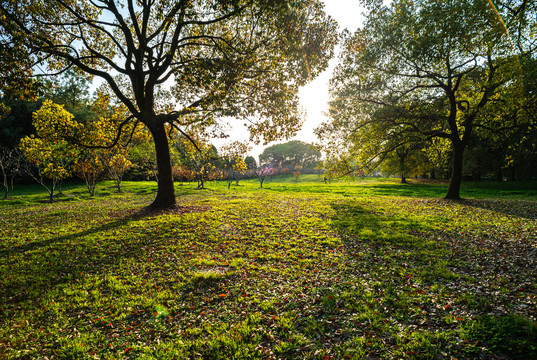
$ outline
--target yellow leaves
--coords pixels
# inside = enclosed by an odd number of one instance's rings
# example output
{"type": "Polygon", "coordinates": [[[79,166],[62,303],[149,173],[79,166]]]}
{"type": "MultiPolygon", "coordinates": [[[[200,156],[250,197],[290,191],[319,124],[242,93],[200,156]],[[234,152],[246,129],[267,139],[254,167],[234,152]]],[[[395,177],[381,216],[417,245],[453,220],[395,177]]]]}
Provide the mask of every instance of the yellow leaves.
{"type": "Polygon", "coordinates": [[[73,166],[73,172],[79,177],[87,181],[91,182],[95,182],[104,170],[105,166],[102,161],[100,152],[90,150],[86,150],[82,158],[77,161],[73,166]]]}
{"type": "Polygon", "coordinates": [[[237,158],[232,166],[233,171],[238,173],[243,174],[247,171],[247,165],[244,160],[245,159],[239,158],[237,158]]]}
{"type": "Polygon", "coordinates": [[[233,172],[239,174],[244,174],[247,169],[247,165],[244,160],[244,159],[249,148],[247,144],[238,141],[234,141],[230,143],[225,145],[221,149],[221,157],[224,162],[225,167],[227,172],[233,172]]]}
{"type": "Polygon", "coordinates": [[[6,116],[4,115],[8,115],[11,111],[11,108],[3,103],[0,103],[0,119],[4,118],[6,116]]]}
{"type": "Polygon", "coordinates": [[[70,164],[76,157],[78,152],[75,146],[66,140],[74,137],[82,126],[75,121],[73,115],[64,109],[63,105],[54,104],[51,100],[46,100],[40,108],[32,114],[32,123],[36,129],[37,137],[32,135],[22,138],[19,145],[27,160],[39,169],[40,176],[57,180],[65,178],[70,175],[70,164]]]}
{"type": "Polygon", "coordinates": [[[21,139],[20,144],[20,148],[24,153],[27,160],[33,163],[38,163],[40,158],[49,158],[50,148],[44,146],[42,140],[37,138],[36,139],[34,135],[30,135],[25,137],[21,139]]]}
{"type": "Polygon", "coordinates": [[[45,141],[32,135],[22,138],[19,147],[23,152],[28,162],[32,163],[39,169],[40,175],[50,179],[64,179],[70,175],[68,168],[69,159],[73,158],[75,154],[75,150],[64,141],[59,141],[54,143],[45,141]]]}
{"type": "Polygon", "coordinates": [[[55,141],[67,138],[74,137],[82,125],[74,121],[74,115],[65,110],[63,105],[54,104],[51,100],[45,100],[41,108],[34,112],[32,116],[32,123],[34,126],[39,137],[51,141],[55,141]]]}
{"type": "Polygon", "coordinates": [[[67,178],[70,174],[65,167],[61,166],[57,166],[57,164],[55,164],[51,162],[51,163],[47,164],[47,165],[42,172],[45,177],[52,179],[52,178],[61,179],[67,178]]]}
{"type": "Polygon", "coordinates": [[[124,173],[133,166],[132,162],[125,156],[125,154],[120,153],[116,153],[110,160],[108,164],[109,168],[116,173],[120,173],[122,174],[124,173]]]}

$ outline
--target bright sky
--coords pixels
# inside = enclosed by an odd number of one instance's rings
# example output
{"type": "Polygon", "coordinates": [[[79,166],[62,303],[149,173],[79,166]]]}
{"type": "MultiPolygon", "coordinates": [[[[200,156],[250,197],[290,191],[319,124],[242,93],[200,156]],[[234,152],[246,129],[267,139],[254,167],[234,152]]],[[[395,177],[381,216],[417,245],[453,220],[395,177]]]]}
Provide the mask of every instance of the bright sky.
{"type": "MultiPolygon", "coordinates": [[[[306,112],[305,120],[301,130],[297,135],[289,140],[300,140],[309,143],[313,143],[318,140],[312,131],[327,118],[322,114],[328,110],[328,82],[336,62],[336,57],[330,61],[330,67],[310,83],[301,89],[300,94],[300,98],[301,104],[306,112]]],[[[325,6],[325,11],[339,23],[340,27],[340,31],[346,28],[353,32],[358,28],[362,20],[361,14],[363,10],[359,7],[358,0],[324,0],[325,6]]],[[[243,130],[243,126],[238,126],[236,130],[231,131],[231,137],[222,141],[218,140],[214,141],[215,145],[219,147],[223,144],[232,140],[237,140],[244,141],[248,139],[248,134],[243,130]]],[[[256,146],[252,145],[252,149],[249,154],[258,160],[258,156],[262,153],[265,148],[271,145],[288,141],[284,140],[266,145],[261,144],[256,146]]]]}

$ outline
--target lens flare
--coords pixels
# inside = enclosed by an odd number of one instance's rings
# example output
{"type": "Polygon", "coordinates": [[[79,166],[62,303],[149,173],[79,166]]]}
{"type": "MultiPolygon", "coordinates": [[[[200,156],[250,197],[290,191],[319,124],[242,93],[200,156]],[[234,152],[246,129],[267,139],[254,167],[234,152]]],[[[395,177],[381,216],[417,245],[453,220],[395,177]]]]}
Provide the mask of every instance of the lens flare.
{"type": "Polygon", "coordinates": [[[520,64],[518,55],[511,35],[500,13],[495,5],[492,0],[487,0],[490,5],[495,13],[507,36],[512,49],[516,57],[516,60],[520,68],[520,64]]]}

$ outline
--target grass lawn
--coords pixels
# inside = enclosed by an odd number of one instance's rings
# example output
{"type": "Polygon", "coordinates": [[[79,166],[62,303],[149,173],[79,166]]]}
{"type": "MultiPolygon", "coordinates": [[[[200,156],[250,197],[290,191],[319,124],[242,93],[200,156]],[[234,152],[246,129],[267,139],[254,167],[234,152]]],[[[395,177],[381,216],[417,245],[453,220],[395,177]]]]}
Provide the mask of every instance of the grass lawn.
{"type": "Polygon", "coordinates": [[[313,174],[296,181],[290,177],[268,180],[260,190],[257,181],[244,181],[228,190],[225,183],[208,183],[209,190],[194,190],[194,184],[176,184],[179,208],[164,213],[141,215],[138,211],[153,199],[156,183],[133,182],[124,184],[125,193],[117,194],[108,181],[98,185],[95,198],[88,198],[82,185],[64,186],[65,197],[52,204],[43,202],[47,195],[35,186],[20,187],[0,204],[0,359],[537,359],[537,187],[535,183],[466,183],[461,193],[467,200],[456,202],[442,200],[447,184],[420,182],[402,185],[395,179],[371,179],[325,183],[313,174]]]}

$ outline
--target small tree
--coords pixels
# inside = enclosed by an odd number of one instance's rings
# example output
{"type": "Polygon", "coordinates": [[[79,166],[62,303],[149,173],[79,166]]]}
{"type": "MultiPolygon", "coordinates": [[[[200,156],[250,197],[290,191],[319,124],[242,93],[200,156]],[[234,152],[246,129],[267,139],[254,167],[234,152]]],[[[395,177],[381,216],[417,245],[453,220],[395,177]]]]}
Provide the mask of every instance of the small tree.
{"type": "Polygon", "coordinates": [[[240,178],[246,171],[248,167],[244,160],[244,156],[248,149],[247,145],[238,141],[234,141],[222,147],[221,151],[222,155],[220,157],[223,163],[223,167],[226,175],[226,179],[228,183],[228,190],[234,180],[238,186],[240,178]]]}
{"type": "Polygon", "coordinates": [[[182,165],[188,169],[192,170],[198,183],[198,189],[205,189],[205,181],[215,180],[222,177],[222,172],[216,167],[215,162],[217,158],[217,153],[215,148],[208,141],[198,140],[191,141],[184,137],[182,137],[177,140],[176,145],[180,154],[182,165]]]}
{"type": "MultiPolygon", "coordinates": [[[[125,136],[115,147],[98,149],[92,149],[95,154],[101,161],[103,168],[114,182],[118,192],[121,192],[121,184],[124,175],[133,165],[129,158],[129,151],[132,146],[129,141],[134,137],[138,139],[144,135],[135,127],[130,130],[130,137],[125,136]]],[[[118,118],[114,115],[109,118],[102,118],[97,122],[92,123],[87,135],[93,138],[93,143],[100,143],[103,145],[112,143],[117,132],[118,124],[118,118]]]]}
{"type": "Polygon", "coordinates": [[[293,172],[293,174],[295,178],[295,179],[297,182],[301,174],[302,166],[298,165],[295,165],[293,172]]]}
{"type": "Polygon", "coordinates": [[[0,148],[0,170],[2,174],[3,181],[2,181],[5,191],[3,199],[6,199],[10,190],[13,191],[13,179],[21,170],[21,160],[22,154],[15,148],[0,148]],[[10,181],[11,183],[11,190],[10,187],[10,181]]]}
{"type": "Polygon", "coordinates": [[[54,104],[51,100],[46,100],[43,104],[41,108],[34,112],[32,122],[36,130],[37,136],[32,135],[24,137],[20,143],[20,147],[27,161],[24,171],[46,189],[49,193],[49,197],[51,202],[53,201],[53,193],[57,186],[59,181],[68,177],[71,172],[71,165],[77,157],[77,150],[75,146],[67,141],[68,138],[74,138],[81,125],[73,120],[73,115],[66,111],[62,105],[54,104]],[[48,186],[45,179],[49,179],[51,182],[48,186]]]}
{"type": "Polygon", "coordinates": [[[87,188],[89,192],[90,196],[94,196],[95,192],[96,183],[101,177],[104,171],[105,166],[102,161],[102,154],[96,150],[85,149],[81,154],[81,158],[76,161],[73,167],[73,171],[76,176],[84,180],[87,188]]]}
{"type": "Polygon", "coordinates": [[[398,147],[386,155],[380,167],[382,171],[392,174],[399,174],[401,178],[401,184],[407,184],[407,177],[417,173],[420,170],[419,165],[424,162],[425,154],[421,153],[422,144],[415,144],[403,145],[398,147]]]}
{"type": "Polygon", "coordinates": [[[270,167],[263,167],[254,170],[254,174],[259,181],[260,183],[260,188],[263,188],[263,183],[266,179],[267,178],[276,174],[277,173],[277,169],[270,167]]]}
{"type": "Polygon", "coordinates": [[[62,141],[57,144],[48,143],[42,139],[32,136],[21,139],[20,147],[24,155],[26,161],[23,167],[23,172],[31,177],[38,183],[46,189],[49,194],[49,199],[52,203],[54,192],[57,187],[59,181],[66,178],[70,175],[70,158],[75,156],[69,143],[62,141]],[[49,184],[47,179],[51,181],[49,184]]]}
{"type": "Polygon", "coordinates": [[[108,172],[114,182],[118,192],[122,193],[121,187],[121,183],[123,179],[124,174],[133,166],[132,162],[127,158],[128,154],[126,150],[123,150],[114,154],[108,162],[107,167],[108,172]]]}

